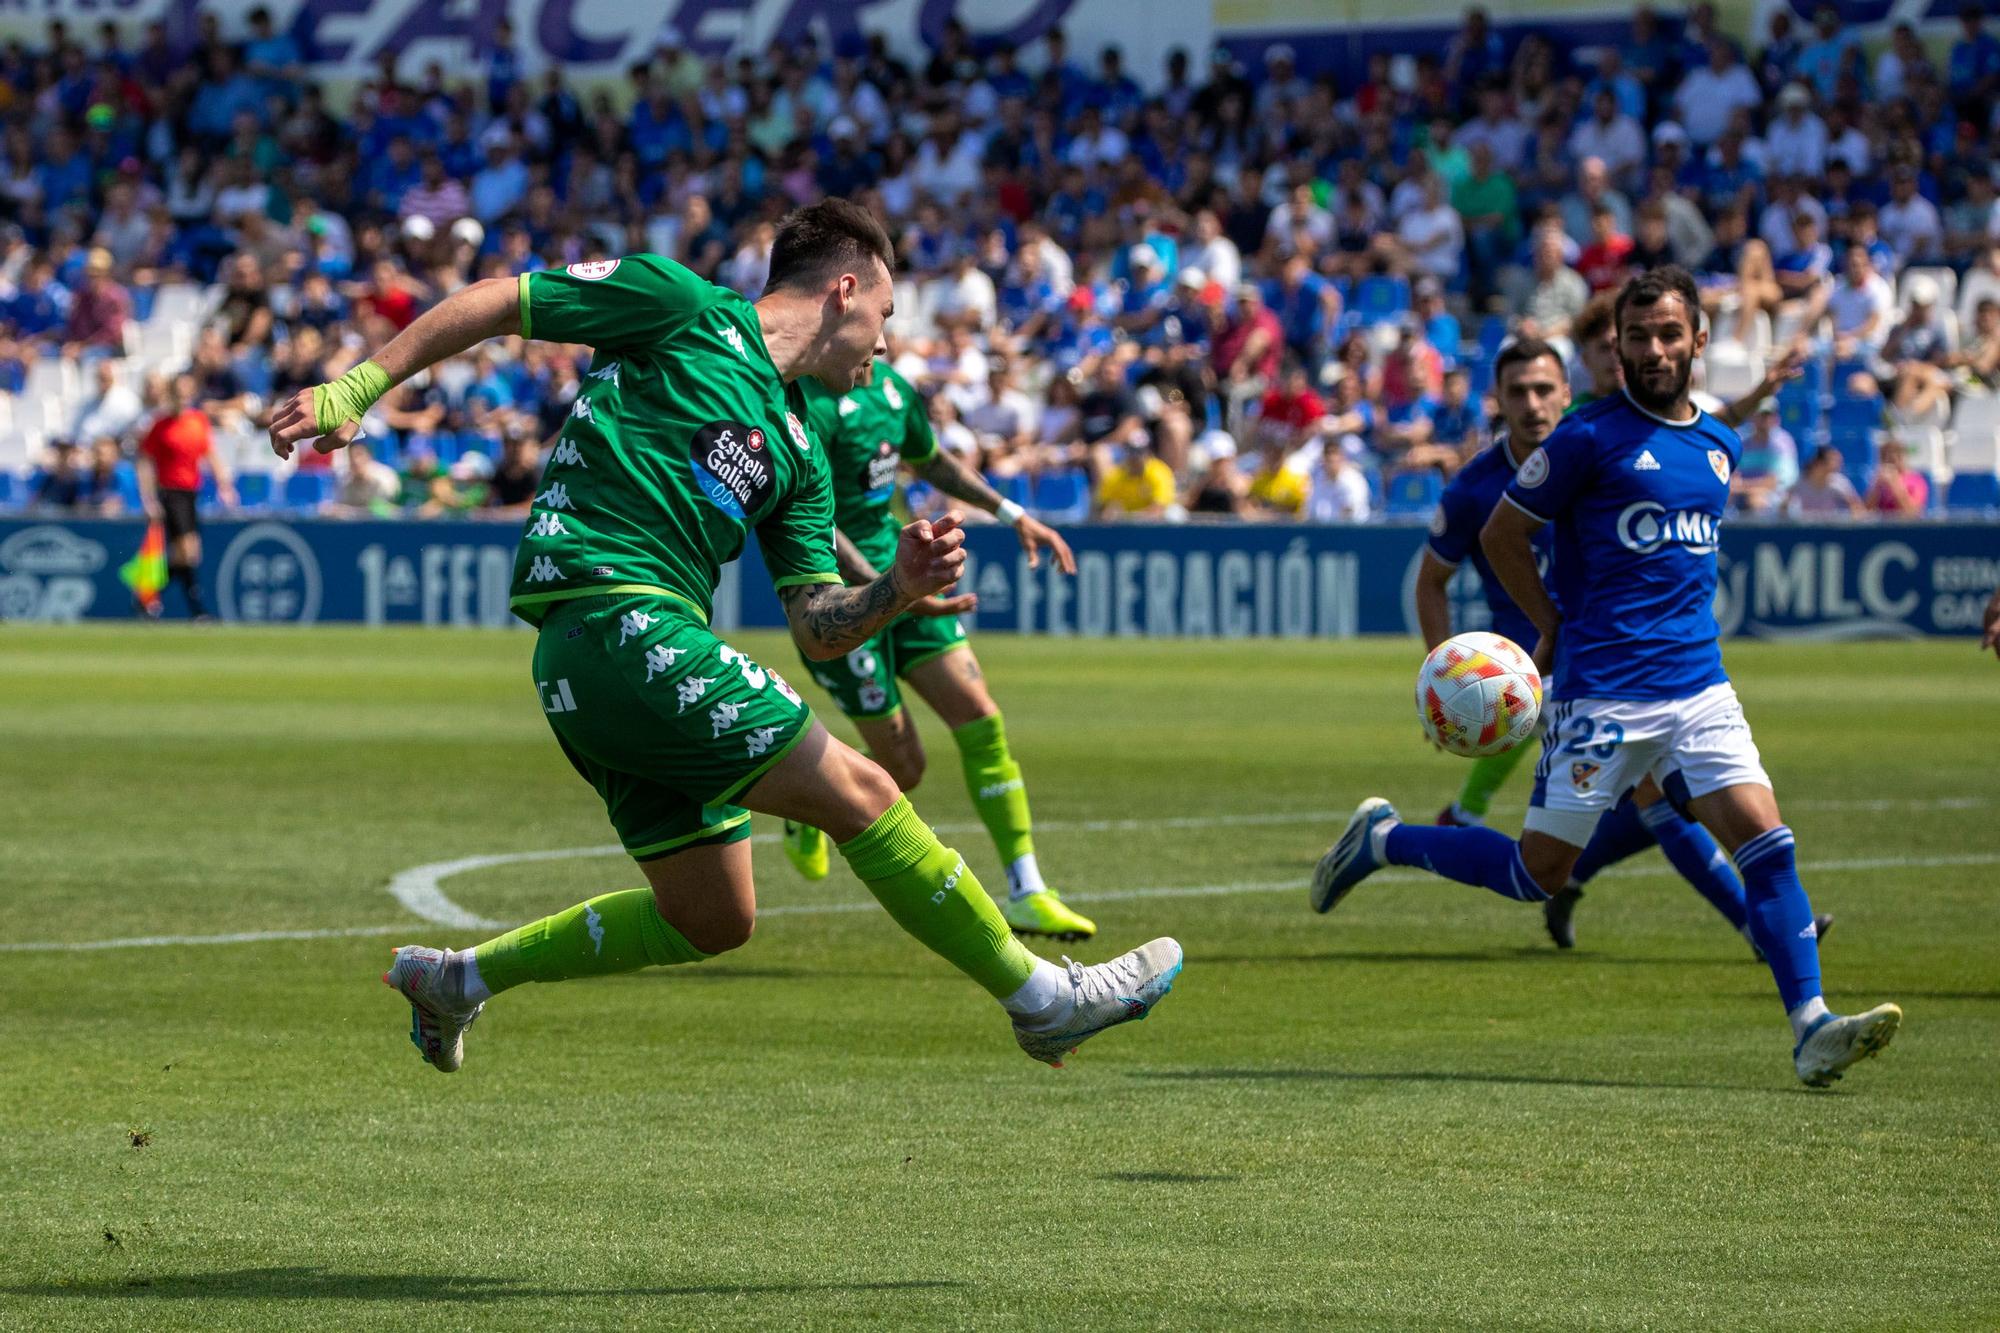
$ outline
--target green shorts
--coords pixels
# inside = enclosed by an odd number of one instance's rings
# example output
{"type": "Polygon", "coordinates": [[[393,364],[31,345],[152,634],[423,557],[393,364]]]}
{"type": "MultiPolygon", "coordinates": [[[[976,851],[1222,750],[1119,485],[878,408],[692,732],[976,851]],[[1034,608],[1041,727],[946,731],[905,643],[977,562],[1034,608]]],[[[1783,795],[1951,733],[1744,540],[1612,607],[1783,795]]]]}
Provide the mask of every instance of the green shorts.
{"type": "Polygon", "coordinates": [[[730,803],[789,752],[813,725],[812,711],[783,679],[721,641],[693,609],[672,598],[653,594],[622,594],[560,602],[544,619],[533,656],[534,677],[546,716],[573,766],[598,792],[626,851],[642,860],[694,845],[734,841],[749,835],[749,812],[730,803]]]}
{"type": "Polygon", "coordinates": [[[957,617],[921,617],[906,615],[842,659],[816,662],[800,657],[815,679],[830,692],[843,714],[856,720],[892,717],[902,706],[899,679],[917,666],[967,643],[969,638],[957,617]]]}

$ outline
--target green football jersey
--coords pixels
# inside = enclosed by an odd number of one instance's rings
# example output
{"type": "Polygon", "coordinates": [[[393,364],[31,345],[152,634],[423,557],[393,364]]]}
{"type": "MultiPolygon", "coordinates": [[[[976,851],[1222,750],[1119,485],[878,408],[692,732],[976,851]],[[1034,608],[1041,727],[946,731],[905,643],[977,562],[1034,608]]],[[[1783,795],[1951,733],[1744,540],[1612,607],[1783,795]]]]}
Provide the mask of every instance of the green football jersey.
{"type": "Polygon", "coordinates": [[[707,618],[721,567],[741,554],[747,530],[755,528],[774,586],[840,582],[832,546],[834,503],[826,456],[804,428],[805,400],[797,384],[787,386],[772,361],[752,304],[660,256],[642,254],[522,275],[518,283],[522,336],[592,347],[592,364],[548,462],[515,562],[510,606],[523,618],[538,625],[553,602],[590,595],[645,591],[675,597],[707,618]]]}
{"type": "Polygon", "coordinates": [[[876,361],[871,383],[837,396],[815,377],[802,380],[808,406],[807,421],[813,435],[822,443],[832,475],[836,526],[879,571],[887,570],[894,559],[900,522],[892,506],[900,461],[921,462],[933,456],[938,448],[923,399],[916,389],[884,361],[876,361]]]}

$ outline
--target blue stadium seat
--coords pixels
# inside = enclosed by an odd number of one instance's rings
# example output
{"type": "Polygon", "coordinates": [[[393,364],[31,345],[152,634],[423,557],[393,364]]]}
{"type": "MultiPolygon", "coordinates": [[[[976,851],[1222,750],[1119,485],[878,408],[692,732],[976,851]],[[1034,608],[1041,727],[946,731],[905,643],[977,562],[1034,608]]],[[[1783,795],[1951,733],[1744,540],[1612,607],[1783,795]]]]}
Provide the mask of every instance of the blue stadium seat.
{"type": "Polygon", "coordinates": [[[497,461],[503,449],[503,443],[497,435],[466,432],[459,436],[460,456],[475,452],[497,461]]]}
{"type": "Polygon", "coordinates": [[[259,510],[270,506],[273,490],[271,474],[263,472],[245,472],[237,476],[236,482],[239,504],[245,510],[259,510]]]}
{"type": "Polygon", "coordinates": [[[1366,323],[1373,324],[1396,318],[1410,309],[1410,287],[1407,280],[1399,276],[1372,275],[1358,282],[1354,292],[1353,309],[1366,323]]]}
{"type": "Polygon", "coordinates": [[[1780,422],[1803,447],[1809,447],[1818,440],[1822,424],[1823,393],[1812,383],[1816,377],[1809,371],[1806,375],[1783,385],[1777,394],[1780,422]]]}
{"type": "Polygon", "coordinates": [[[1028,478],[1018,474],[1004,477],[986,474],[985,479],[1002,498],[1028,507],[1032,501],[1032,488],[1028,478]]]}
{"type": "Polygon", "coordinates": [[[136,472],[129,468],[121,468],[117,475],[116,483],[118,496],[126,512],[134,514],[143,512],[144,506],[143,497],[136,472]]]}
{"type": "Polygon", "coordinates": [[[1865,450],[1872,455],[1874,434],[1880,428],[1883,403],[1880,398],[1846,398],[1835,396],[1827,420],[1830,443],[1845,454],[1865,450]]]}
{"type": "Polygon", "coordinates": [[[132,317],[135,321],[143,323],[150,319],[155,303],[157,287],[134,285],[128,289],[132,307],[132,317]]]}
{"type": "Polygon", "coordinates": [[[16,474],[10,470],[0,469],[0,508],[12,507],[22,502],[16,474]]]}
{"type": "Polygon", "coordinates": [[[2000,477],[1990,473],[1960,473],[1953,478],[1945,498],[1945,507],[1954,513],[1975,514],[1987,514],[2000,508],[2000,477]]]}
{"type": "Polygon", "coordinates": [[[203,473],[197,493],[197,508],[204,512],[214,509],[218,502],[218,486],[213,473],[203,473]]]}
{"type": "Polygon", "coordinates": [[[1045,473],[1037,479],[1034,489],[1034,509],[1045,518],[1055,521],[1077,522],[1088,517],[1090,508],[1089,476],[1079,468],[1061,471],[1045,473]]]}
{"type": "Polygon", "coordinates": [[[1442,478],[1433,470],[1426,470],[1403,472],[1390,479],[1387,484],[1384,508],[1387,515],[1393,518],[1427,518],[1440,499],[1443,487],[1442,478]]]}
{"type": "Polygon", "coordinates": [[[1478,344],[1489,360],[1496,355],[1501,345],[1507,338],[1509,327],[1506,317],[1498,315],[1488,315],[1481,322],[1478,333],[1478,344]]]}
{"type": "Polygon", "coordinates": [[[331,499],[335,488],[335,479],[329,470],[328,471],[295,472],[286,479],[283,492],[283,503],[286,508],[304,511],[314,511],[331,499]]]}

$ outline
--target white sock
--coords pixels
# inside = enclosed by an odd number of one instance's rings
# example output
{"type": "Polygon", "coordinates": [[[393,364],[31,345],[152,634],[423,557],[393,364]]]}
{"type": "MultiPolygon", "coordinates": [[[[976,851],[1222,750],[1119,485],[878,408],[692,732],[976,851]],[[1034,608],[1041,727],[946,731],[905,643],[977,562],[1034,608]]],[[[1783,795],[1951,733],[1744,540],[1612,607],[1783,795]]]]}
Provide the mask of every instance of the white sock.
{"type": "Polygon", "coordinates": [[[1452,816],[1462,824],[1477,827],[1483,827],[1485,822],[1485,816],[1468,811],[1455,801],[1450,808],[1452,816]]]}
{"type": "Polygon", "coordinates": [[[1792,1025],[1795,1041],[1803,1039],[1808,1028],[1816,1021],[1830,1012],[1822,997],[1816,996],[1793,1008],[1787,1015],[1792,1025]]]}
{"type": "Polygon", "coordinates": [[[1035,970],[1019,990],[1002,1001],[1004,1008],[1011,1014],[1026,1021],[1023,1026],[1038,1028],[1050,1027],[1067,1019],[1074,1007],[1075,995],[1067,970],[1046,960],[1037,958],[1035,970]]]}
{"type": "Polygon", "coordinates": [[[491,998],[492,993],[481,977],[473,949],[453,951],[452,959],[460,965],[463,998],[470,1003],[482,1003],[491,998]]]}
{"type": "Polygon", "coordinates": [[[1387,864],[1386,853],[1386,839],[1390,831],[1399,825],[1401,821],[1393,819],[1380,821],[1368,834],[1371,841],[1371,854],[1378,863],[1387,864]]]}
{"type": "Polygon", "coordinates": [[[1008,866],[1006,872],[1010,886],[1009,899],[1016,899],[1046,890],[1047,886],[1041,877],[1035,854],[1030,852],[1018,858],[1008,866]]]}

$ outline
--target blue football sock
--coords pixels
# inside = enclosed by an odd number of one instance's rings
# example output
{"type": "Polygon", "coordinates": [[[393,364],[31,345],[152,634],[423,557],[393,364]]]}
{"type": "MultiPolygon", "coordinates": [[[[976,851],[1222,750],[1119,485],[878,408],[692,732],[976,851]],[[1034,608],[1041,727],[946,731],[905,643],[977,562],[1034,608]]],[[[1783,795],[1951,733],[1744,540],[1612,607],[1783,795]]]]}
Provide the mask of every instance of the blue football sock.
{"type": "Polygon", "coordinates": [[[1744,931],[1748,917],[1743,883],[1712,836],[1697,823],[1682,817],[1667,801],[1661,801],[1641,811],[1641,817],[1671,864],[1737,931],[1744,931]]]}
{"type": "Polygon", "coordinates": [[[1483,887],[1510,899],[1527,902],[1543,902],[1550,896],[1530,877],[1521,859],[1518,842],[1494,830],[1481,827],[1434,827],[1401,823],[1390,829],[1383,841],[1384,859],[1391,864],[1420,868],[1462,883],[1483,887]]]}
{"type": "Polygon", "coordinates": [[[1793,833],[1782,824],[1744,843],[1735,854],[1745,888],[1749,925],[1753,941],[1763,951],[1788,1014],[1822,994],[1813,911],[1796,872],[1793,833]]]}
{"type": "Polygon", "coordinates": [[[1600,819],[1571,872],[1570,881],[1580,887],[1609,866],[1632,856],[1654,845],[1655,837],[1644,822],[1637,806],[1628,794],[1600,819]]]}

